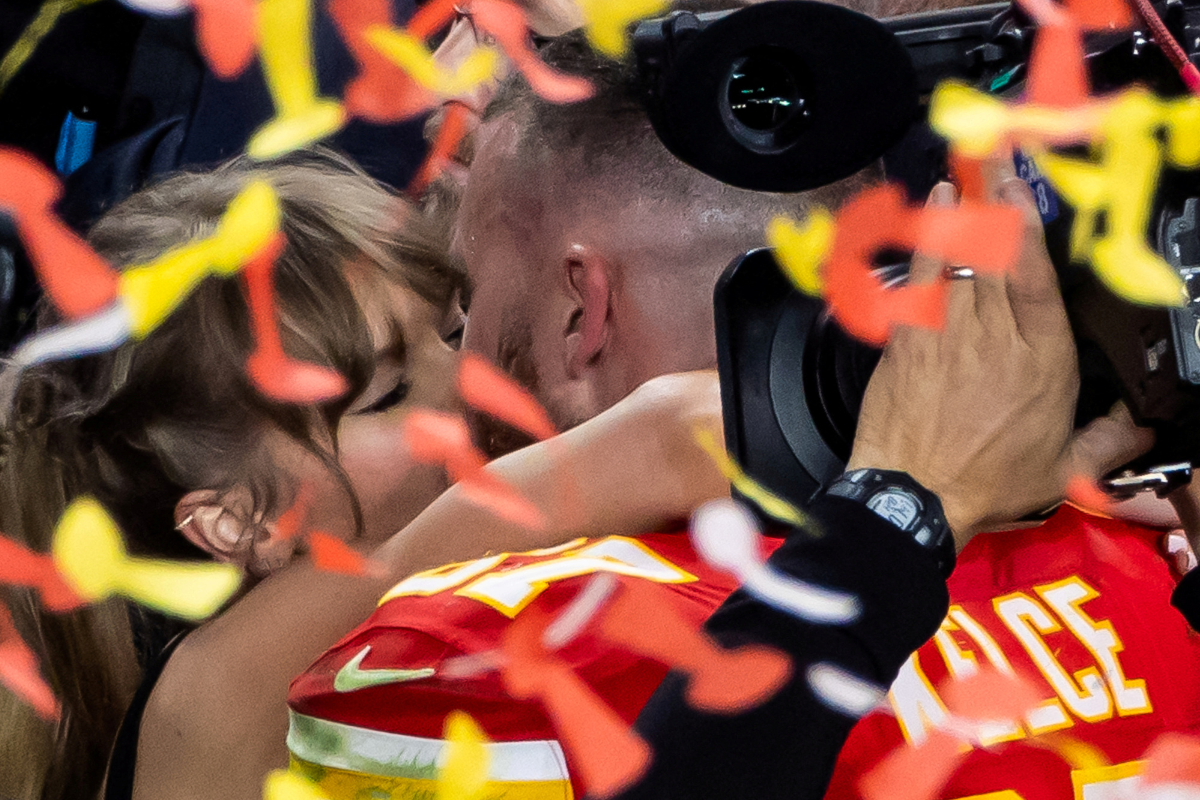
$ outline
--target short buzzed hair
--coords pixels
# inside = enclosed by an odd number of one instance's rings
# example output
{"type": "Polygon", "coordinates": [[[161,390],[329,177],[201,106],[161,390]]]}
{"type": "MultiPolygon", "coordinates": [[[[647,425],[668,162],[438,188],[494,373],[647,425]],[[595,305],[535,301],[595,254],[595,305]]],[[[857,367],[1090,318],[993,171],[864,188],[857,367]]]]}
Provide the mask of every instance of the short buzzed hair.
{"type": "MultiPolygon", "coordinates": [[[[516,161],[529,175],[555,176],[567,169],[572,183],[592,193],[618,199],[635,197],[644,203],[713,208],[739,212],[762,226],[775,214],[803,217],[815,204],[837,208],[867,184],[882,180],[882,169],[876,165],[842,181],[801,193],[779,194],[752,191],[723,184],[675,158],[657,138],[642,99],[643,88],[633,59],[617,60],[598,54],[590,47],[583,32],[577,30],[548,41],[540,50],[541,59],[558,71],[587,78],[596,88],[591,98],[570,104],[553,103],[538,96],[519,73],[512,74],[502,85],[483,116],[486,121],[510,116],[517,128],[516,161]]],[[[762,227],[755,233],[745,230],[747,243],[761,244],[762,227]]]]}

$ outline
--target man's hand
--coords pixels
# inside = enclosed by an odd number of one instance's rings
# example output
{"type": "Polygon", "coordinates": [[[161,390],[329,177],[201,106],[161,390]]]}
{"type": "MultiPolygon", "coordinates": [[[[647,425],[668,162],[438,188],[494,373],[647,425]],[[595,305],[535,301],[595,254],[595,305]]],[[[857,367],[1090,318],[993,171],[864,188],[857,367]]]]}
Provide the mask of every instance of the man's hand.
{"type": "MultiPolygon", "coordinates": [[[[1003,277],[984,275],[950,282],[946,326],[941,332],[907,327],[895,332],[866,391],[849,469],[866,467],[903,471],[940,496],[959,549],[977,532],[1050,506],[1061,499],[1072,468],[1073,419],[1079,384],[1076,351],[1035,204],[1027,186],[1008,169],[1006,177],[994,168],[988,182],[992,199],[1020,206],[1026,214],[1023,248],[1013,272],[1003,277]]],[[[919,284],[939,280],[947,264],[921,255],[914,258],[911,279],[919,284]]],[[[935,188],[929,203],[953,204],[954,189],[947,183],[935,188]]]]}

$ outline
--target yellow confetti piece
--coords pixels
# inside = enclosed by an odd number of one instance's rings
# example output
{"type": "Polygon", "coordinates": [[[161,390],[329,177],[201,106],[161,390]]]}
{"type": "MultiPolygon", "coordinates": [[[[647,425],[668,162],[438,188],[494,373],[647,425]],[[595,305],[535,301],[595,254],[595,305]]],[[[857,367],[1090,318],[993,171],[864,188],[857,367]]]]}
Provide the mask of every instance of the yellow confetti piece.
{"type": "Polygon", "coordinates": [[[1185,287],[1178,274],[1147,244],[1145,235],[1164,154],[1156,134],[1159,128],[1170,120],[1169,105],[1142,90],[1132,90],[1115,97],[1102,117],[1096,133],[1095,160],[1046,153],[1034,154],[1035,164],[1061,195],[1077,209],[1072,235],[1073,255],[1090,259],[1093,269],[1110,290],[1134,302],[1148,305],[1179,306],[1186,302],[1185,287]],[[1104,232],[1096,235],[1099,216],[1105,217],[1104,232]]]}
{"type": "Polygon", "coordinates": [[[275,118],[263,125],[251,138],[247,147],[248,154],[255,159],[272,158],[308,145],[339,130],[346,120],[341,104],[332,99],[319,97],[312,56],[311,35],[311,8],[309,0],[261,0],[258,6],[259,23],[260,57],[266,79],[276,110],[275,118]]]}
{"type": "Polygon", "coordinates": [[[958,82],[946,81],[936,87],[931,98],[929,117],[931,127],[953,143],[958,152],[972,158],[984,158],[996,152],[1000,144],[1011,139],[1050,142],[1066,142],[1086,138],[1099,122],[1101,106],[1093,105],[1068,110],[1030,105],[1009,105],[995,97],[958,82]]]}
{"type": "Polygon", "coordinates": [[[466,712],[454,711],[449,714],[445,723],[443,737],[448,742],[444,763],[438,775],[435,800],[481,800],[486,788],[490,766],[490,754],[487,747],[488,740],[480,727],[466,712]]]}
{"type": "Polygon", "coordinates": [[[589,42],[598,52],[613,58],[625,57],[629,48],[629,27],[638,21],[664,13],[670,8],[670,0],[579,0],[578,4],[585,20],[585,29],[589,42]]]}
{"type": "Polygon", "coordinates": [[[801,226],[784,216],[777,216],[769,222],[766,233],[768,245],[774,250],[776,259],[783,271],[796,287],[806,294],[819,297],[824,286],[818,270],[833,243],[836,227],[834,217],[823,207],[812,211],[801,226]]]}
{"type": "Polygon", "coordinates": [[[74,591],[87,600],[98,601],[117,594],[175,616],[196,620],[204,618],[216,611],[236,590],[241,580],[240,570],[233,565],[190,563],[128,557],[116,523],[96,500],[85,496],[71,503],[57,525],[52,545],[52,555],[57,568],[74,591]]]}
{"type": "Polygon", "coordinates": [[[1040,171],[1076,211],[1071,234],[1072,256],[1089,260],[1096,274],[1111,291],[1135,303],[1177,307],[1186,301],[1183,282],[1175,271],[1147,244],[1145,236],[1152,204],[1164,158],[1181,167],[1200,163],[1200,104],[1195,97],[1165,101],[1138,87],[1106,99],[1071,109],[1007,104],[961,84],[947,83],[936,88],[931,103],[930,124],[964,154],[983,158],[1005,142],[1017,142],[1032,156],[1040,171]],[[1047,145],[1091,141],[1094,153],[1086,158],[1049,153],[1047,145]],[[1158,136],[1165,126],[1165,146],[1158,136]]]}
{"type": "Polygon", "coordinates": [[[62,15],[91,4],[99,0],[47,0],[40,8],[37,14],[17,39],[0,62],[0,92],[2,92],[36,50],[43,40],[53,29],[62,15]]]}
{"type": "Polygon", "coordinates": [[[366,38],[380,53],[406,71],[418,85],[442,97],[451,97],[468,93],[494,78],[500,62],[500,53],[494,47],[478,47],[451,73],[433,60],[433,55],[420,40],[402,30],[374,24],[365,30],[366,38]]]}
{"type": "Polygon", "coordinates": [[[714,461],[721,472],[742,495],[756,504],[765,514],[779,521],[808,531],[817,536],[822,535],[814,521],[793,505],[764,487],[746,474],[721,446],[712,432],[698,426],[693,432],[694,439],[699,445],[714,461]]]}
{"type": "Polygon", "coordinates": [[[284,770],[272,770],[267,776],[264,782],[263,795],[263,800],[331,800],[328,796],[321,791],[315,783],[295,773],[284,770]]]}
{"type": "Polygon", "coordinates": [[[244,263],[265,247],[279,230],[281,214],[278,198],[270,185],[261,179],[249,183],[229,204],[212,236],[174,248],[153,261],[124,270],[119,279],[119,296],[130,316],[132,333],[137,338],[143,338],[156,328],[209,273],[229,275],[239,270],[244,263]]]}
{"type": "Polygon", "coordinates": [[[1074,770],[1088,770],[1106,767],[1112,764],[1099,749],[1088,743],[1063,733],[1052,732],[1031,738],[1029,742],[1034,745],[1056,753],[1074,770]]]}

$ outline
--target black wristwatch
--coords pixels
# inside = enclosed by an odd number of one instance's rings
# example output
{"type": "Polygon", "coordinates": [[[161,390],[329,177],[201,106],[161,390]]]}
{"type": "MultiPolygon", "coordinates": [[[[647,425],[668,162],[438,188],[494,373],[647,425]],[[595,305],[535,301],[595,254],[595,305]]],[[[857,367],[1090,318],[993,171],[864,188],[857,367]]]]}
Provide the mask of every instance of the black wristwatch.
{"type": "Polygon", "coordinates": [[[846,498],[861,503],[881,517],[912,536],[913,540],[933,555],[943,575],[948,578],[953,571],[956,561],[956,548],[952,532],[948,524],[939,498],[904,472],[872,469],[859,469],[845,473],[830,484],[824,491],[826,495],[846,498]]]}

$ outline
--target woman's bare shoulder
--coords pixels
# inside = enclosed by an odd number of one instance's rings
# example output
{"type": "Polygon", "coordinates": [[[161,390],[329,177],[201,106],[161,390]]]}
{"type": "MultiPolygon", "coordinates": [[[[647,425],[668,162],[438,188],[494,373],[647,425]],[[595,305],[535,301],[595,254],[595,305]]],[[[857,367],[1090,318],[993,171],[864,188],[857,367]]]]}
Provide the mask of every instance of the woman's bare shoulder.
{"type": "Polygon", "coordinates": [[[218,797],[260,799],[262,778],[269,769],[287,766],[285,700],[272,691],[264,691],[251,659],[237,652],[235,635],[224,626],[204,626],[186,637],[168,660],[150,695],[141,721],[136,764],[134,800],[145,800],[166,796],[183,800],[218,797]]]}

